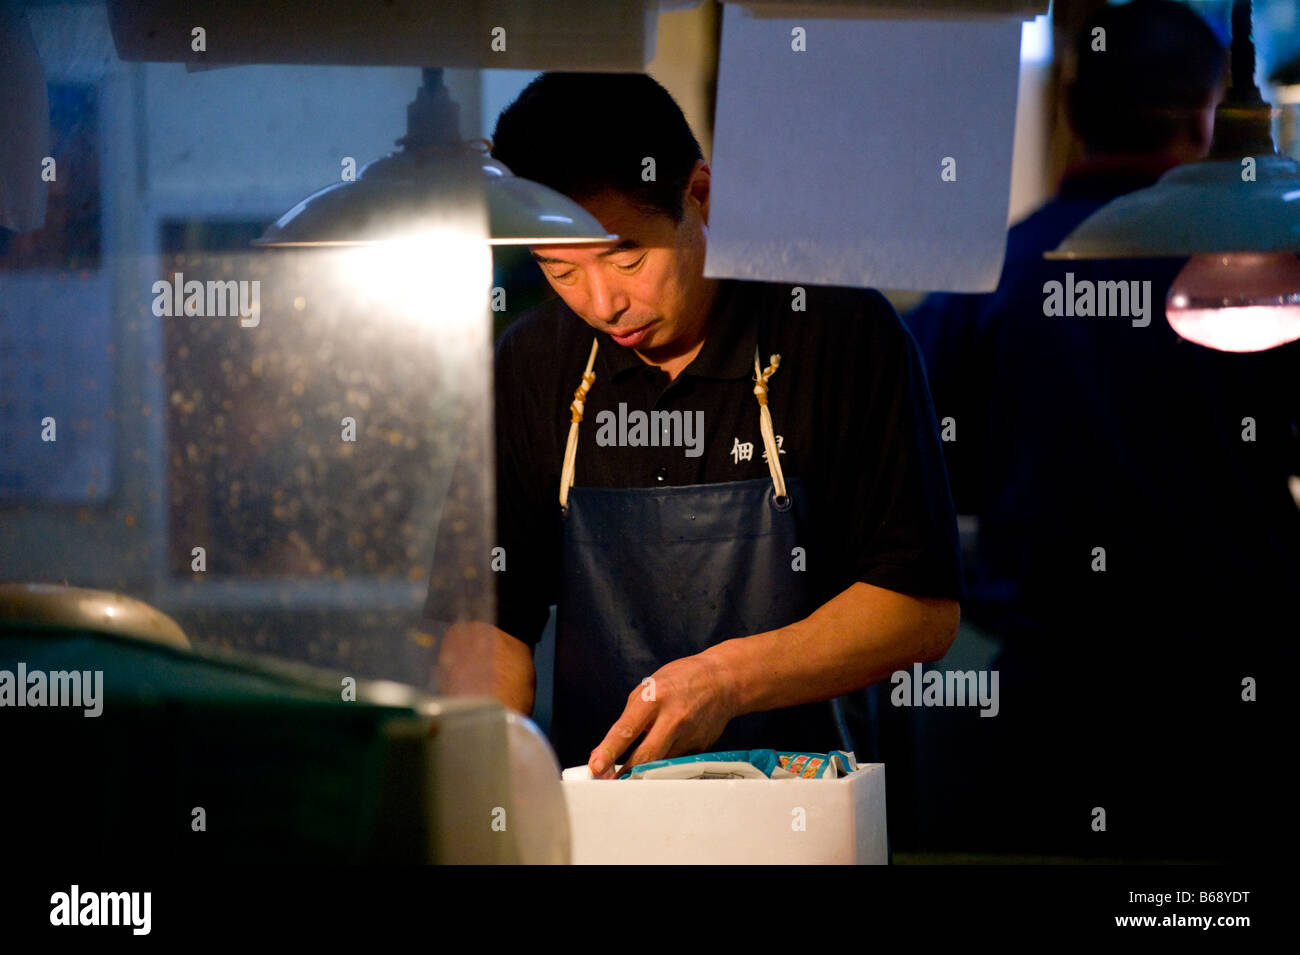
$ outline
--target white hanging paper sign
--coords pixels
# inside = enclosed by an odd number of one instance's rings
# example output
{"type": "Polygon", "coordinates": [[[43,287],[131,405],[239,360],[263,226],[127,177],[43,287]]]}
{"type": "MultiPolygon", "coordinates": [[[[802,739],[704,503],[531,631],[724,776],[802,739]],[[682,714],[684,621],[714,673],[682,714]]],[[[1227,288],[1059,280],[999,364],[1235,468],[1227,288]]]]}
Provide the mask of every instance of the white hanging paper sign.
{"type": "Polygon", "coordinates": [[[729,3],[724,9],[716,114],[706,275],[766,281],[902,289],[983,292],[996,288],[1005,251],[1021,30],[1018,19],[913,21],[872,19],[770,18],[729,3]]]}

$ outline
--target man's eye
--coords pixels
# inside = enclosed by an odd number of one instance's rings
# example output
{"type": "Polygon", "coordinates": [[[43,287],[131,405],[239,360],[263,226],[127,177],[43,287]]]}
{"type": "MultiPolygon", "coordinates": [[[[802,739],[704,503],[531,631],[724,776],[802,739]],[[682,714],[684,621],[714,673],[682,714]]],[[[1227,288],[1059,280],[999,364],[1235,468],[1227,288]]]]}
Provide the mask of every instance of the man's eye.
{"type": "Polygon", "coordinates": [[[565,282],[572,278],[574,274],[573,269],[560,275],[552,275],[551,278],[556,281],[565,282]]]}
{"type": "Polygon", "coordinates": [[[646,257],[646,254],[644,254],[633,263],[615,266],[621,271],[629,273],[635,271],[644,261],[646,257]]]}

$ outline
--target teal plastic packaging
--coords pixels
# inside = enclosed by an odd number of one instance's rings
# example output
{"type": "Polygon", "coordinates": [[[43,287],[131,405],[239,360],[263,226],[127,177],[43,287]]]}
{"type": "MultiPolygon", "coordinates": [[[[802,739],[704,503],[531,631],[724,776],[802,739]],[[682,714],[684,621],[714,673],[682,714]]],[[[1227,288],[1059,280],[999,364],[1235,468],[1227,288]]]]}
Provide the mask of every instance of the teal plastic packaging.
{"type": "Polygon", "coordinates": [[[716,752],[679,757],[643,763],[621,773],[618,779],[726,779],[749,778],[759,779],[836,778],[851,773],[858,768],[854,754],[846,751],[832,751],[828,753],[809,753],[755,749],[716,752]]]}

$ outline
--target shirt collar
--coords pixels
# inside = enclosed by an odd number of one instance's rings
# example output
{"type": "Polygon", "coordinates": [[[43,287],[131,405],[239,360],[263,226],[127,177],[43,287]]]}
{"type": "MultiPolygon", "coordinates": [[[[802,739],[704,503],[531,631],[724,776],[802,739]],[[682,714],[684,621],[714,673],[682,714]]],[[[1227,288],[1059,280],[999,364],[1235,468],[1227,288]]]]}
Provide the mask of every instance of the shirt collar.
{"type": "MultiPolygon", "coordinates": [[[[754,352],[757,334],[754,314],[746,305],[737,280],[722,280],[704,342],[700,351],[683,373],[691,376],[721,379],[736,379],[752,377],[754,352]]],[[[617,345],[607,333],[597,333],[600,341],[597,356],[598,374],[614,380],[631,371],[649,367],[631,348],[617,345]]]]}

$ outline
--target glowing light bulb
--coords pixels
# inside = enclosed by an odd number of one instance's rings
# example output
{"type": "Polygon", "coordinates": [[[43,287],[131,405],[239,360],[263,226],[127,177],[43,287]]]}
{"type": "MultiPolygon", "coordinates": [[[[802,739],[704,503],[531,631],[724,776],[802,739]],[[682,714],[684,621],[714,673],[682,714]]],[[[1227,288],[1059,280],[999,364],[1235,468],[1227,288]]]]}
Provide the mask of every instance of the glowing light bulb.
{"type": "Polygon", "coordinates": [[[1217,350],[1233,352],[1259,351],[1300,339],[1300,260],[1292,253],[1249,253],[1194,255],[1174,280],[1166,299],[1166,314],[1171,327],[1183,338],[1217,350]]]}

